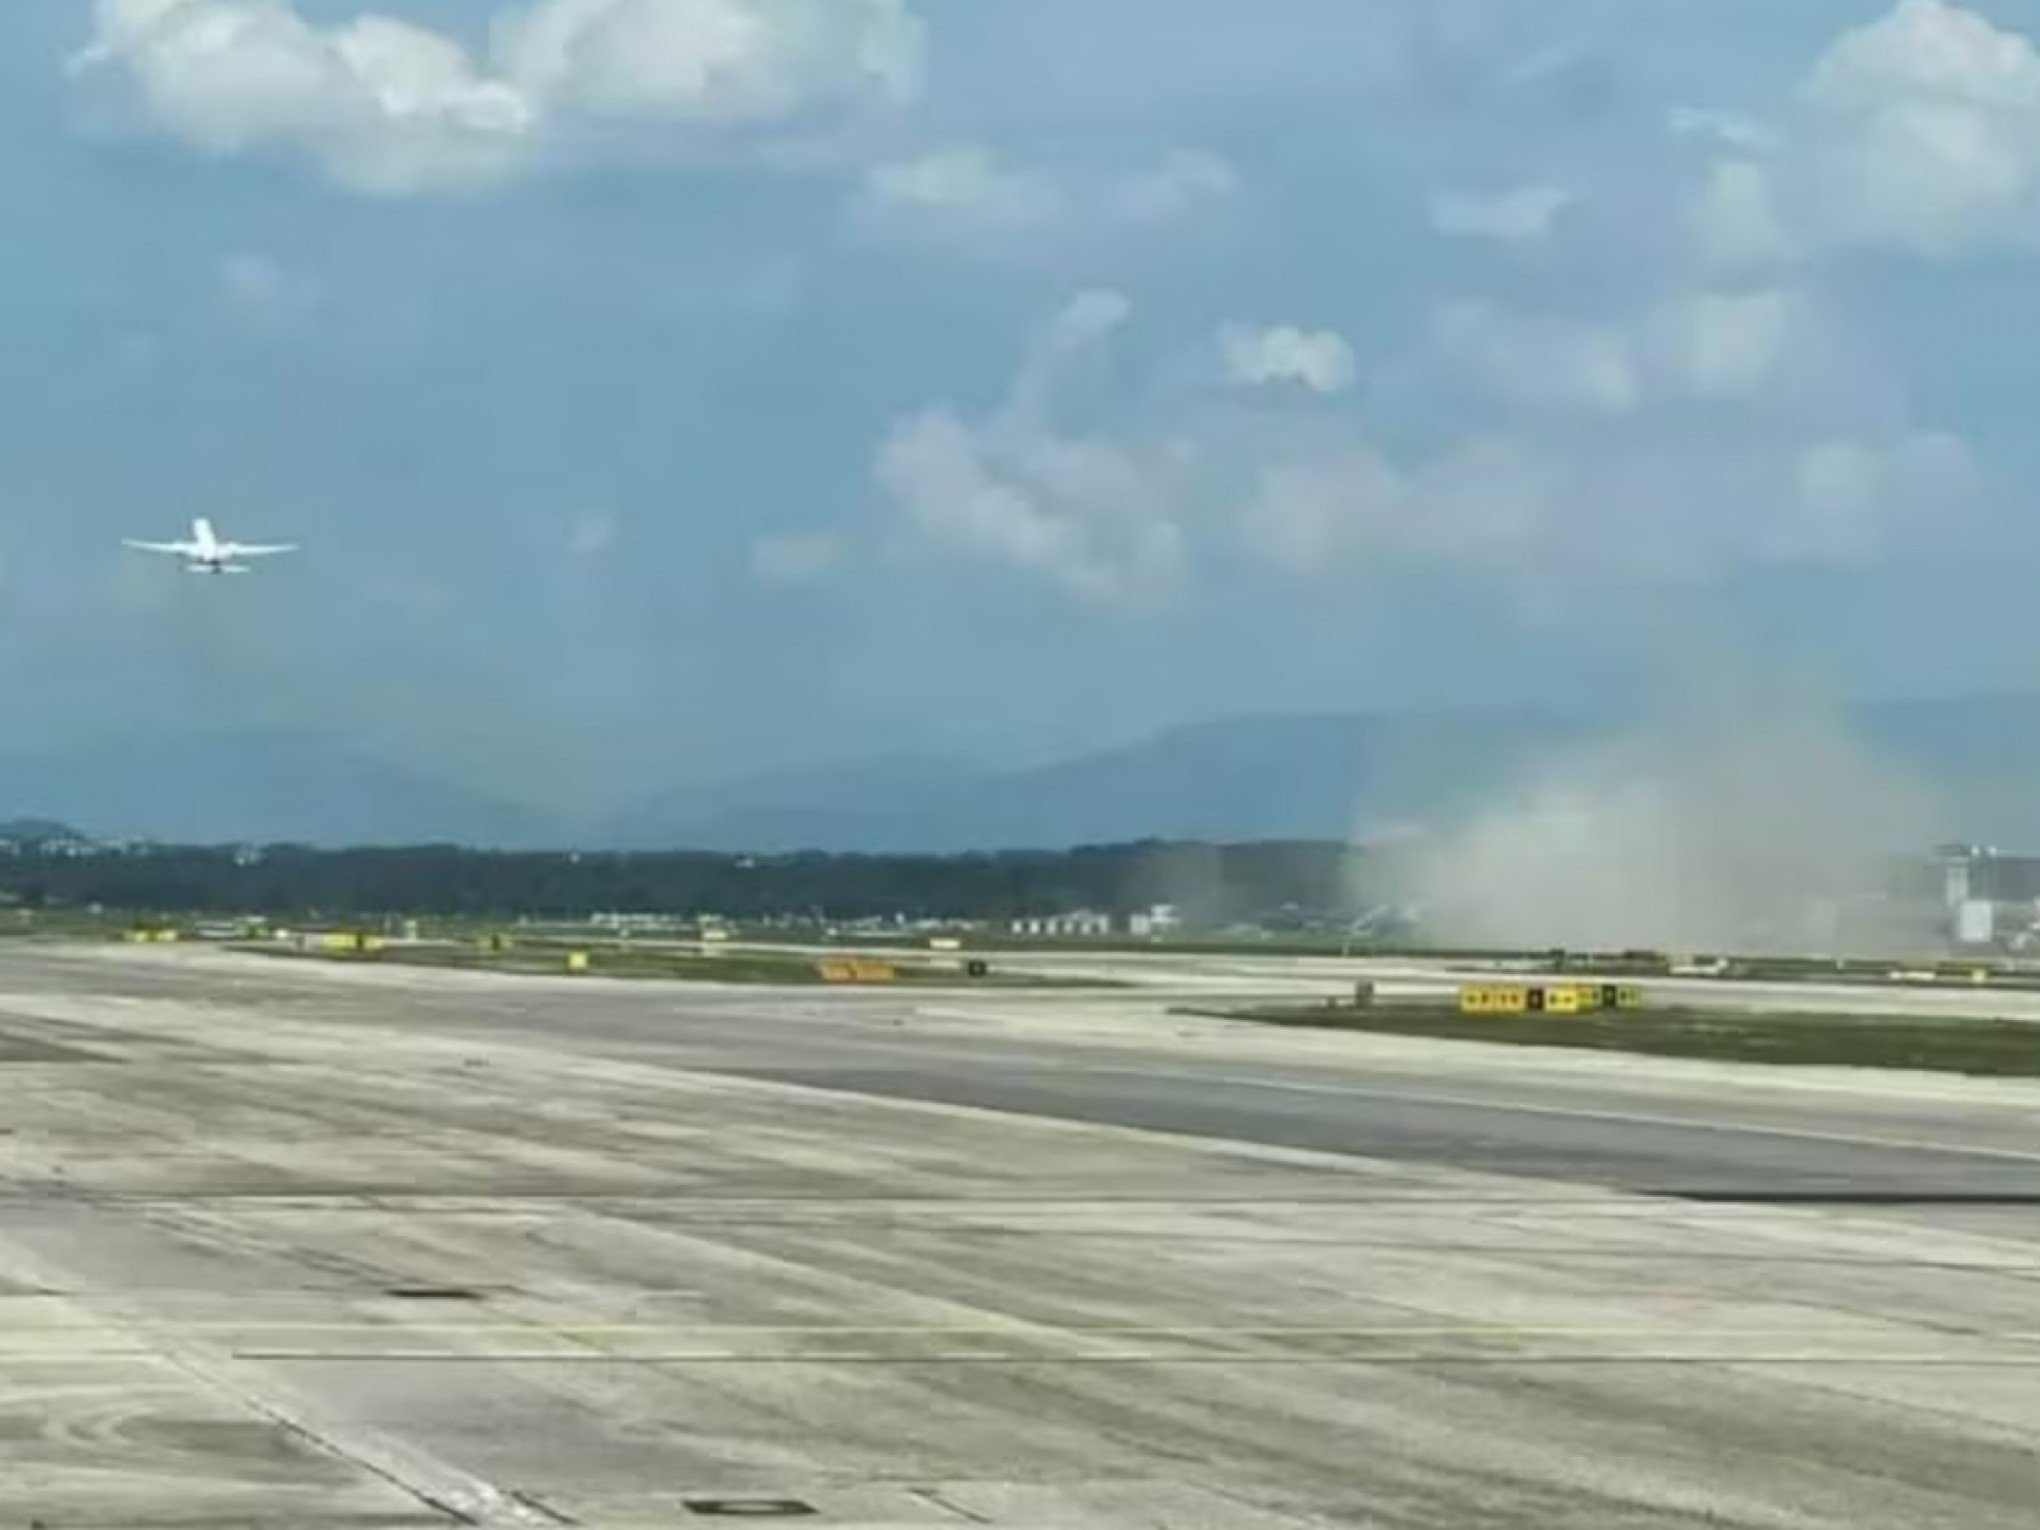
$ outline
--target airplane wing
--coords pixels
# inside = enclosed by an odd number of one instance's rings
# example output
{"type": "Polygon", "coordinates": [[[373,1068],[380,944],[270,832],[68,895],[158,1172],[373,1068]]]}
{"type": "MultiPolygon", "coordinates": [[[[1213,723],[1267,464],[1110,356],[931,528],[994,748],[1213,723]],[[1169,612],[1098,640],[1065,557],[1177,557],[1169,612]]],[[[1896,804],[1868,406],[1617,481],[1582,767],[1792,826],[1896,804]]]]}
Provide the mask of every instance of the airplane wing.
{"type": "Polygon", "coordinates": [[[257,557],[291,552],[297,550],[297,544],[251,544],[227,543],[220,547],[221,555],[228,557],[257,557]]]}
{"type": "Polygon", "coordinates": [[[191,556],[195,550],[192,544],[185,542],[153,542],[130,539],[123,539],[126,546],[134,549],[152,552],[184,556],[191,556]]]}

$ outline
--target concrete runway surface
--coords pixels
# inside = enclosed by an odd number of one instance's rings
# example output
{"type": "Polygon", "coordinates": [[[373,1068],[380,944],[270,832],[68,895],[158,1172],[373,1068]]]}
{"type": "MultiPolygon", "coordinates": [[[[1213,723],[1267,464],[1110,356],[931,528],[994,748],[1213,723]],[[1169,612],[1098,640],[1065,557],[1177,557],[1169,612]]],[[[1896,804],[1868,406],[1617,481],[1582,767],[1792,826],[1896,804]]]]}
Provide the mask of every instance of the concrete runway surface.
{"type": "Polygon", "coordinates": [[[767,991],[286,964],[200,951],[0,949],[0,1526],[712,1525],[732,1516],[828,1526],[1545,1527],[2032,1527],[2040,1510],[2040,1085],[1836,1070],[1778,1070],[1277,1030],[1170,1017],[1155,996],[767,991]]]}

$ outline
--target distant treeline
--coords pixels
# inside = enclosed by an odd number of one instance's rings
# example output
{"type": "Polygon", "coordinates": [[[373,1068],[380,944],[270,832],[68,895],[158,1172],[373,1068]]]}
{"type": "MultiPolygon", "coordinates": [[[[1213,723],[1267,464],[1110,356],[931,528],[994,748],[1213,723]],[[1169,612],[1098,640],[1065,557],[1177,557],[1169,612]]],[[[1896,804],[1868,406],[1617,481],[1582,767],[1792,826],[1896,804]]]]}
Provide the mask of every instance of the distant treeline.
{"type": "Polygon", "coordinates": [[[1374,902],[1367,885],[1379,869],[1364,850],[1319,843],[1194,844],[1144,843],[1053,852],[1023,851],[947,856],[801,854],[750,856],[698,853],[498,853],[437,846],[371,849],[153,847],[60,854],[25,852],[0,859],[0,893],[18,906],[347,917],[391,914],[576,917],[613,911],[755,919],[817,916],[839,922],[883,917],[1001,919],[1080,910],[1119,913],[1171,902],[1191,924],[1318,922],[1374,902]]]}

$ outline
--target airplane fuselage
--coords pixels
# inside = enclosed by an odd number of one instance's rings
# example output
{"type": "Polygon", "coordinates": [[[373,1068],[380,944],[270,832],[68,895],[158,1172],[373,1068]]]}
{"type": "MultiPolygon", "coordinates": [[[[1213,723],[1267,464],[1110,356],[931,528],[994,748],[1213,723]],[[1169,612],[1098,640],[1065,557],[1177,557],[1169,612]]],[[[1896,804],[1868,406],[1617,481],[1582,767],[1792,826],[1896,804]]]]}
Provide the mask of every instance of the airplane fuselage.
{"type": "Polygon", "coordinates": [[[210,520],[204,516],[193,520],[191,548],[186,565],[187,572],[217,574],[248,571],[246,566],[233,563],[231,551],[221,543],[210,520]]]}
{"type": "Polygon", "coordinates": [[[293,544],[262,545],[241,543],[220,539],[210,519],[200,517],[192,520],[190,539],[171,542],[132,542],[128,544],[143,550],[177,556],[186,572],[210,574],[235,574],[251,572],[251,566],[246,560],[295,550],[293,544]]]}

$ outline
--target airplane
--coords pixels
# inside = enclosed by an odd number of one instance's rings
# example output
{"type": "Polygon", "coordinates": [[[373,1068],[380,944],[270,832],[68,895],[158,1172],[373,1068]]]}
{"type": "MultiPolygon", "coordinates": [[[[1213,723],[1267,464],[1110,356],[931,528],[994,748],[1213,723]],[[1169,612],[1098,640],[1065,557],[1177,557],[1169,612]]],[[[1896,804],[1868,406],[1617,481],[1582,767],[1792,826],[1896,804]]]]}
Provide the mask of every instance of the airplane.
{"type": "Polygon", "coordinates": [[[192,522],[190,539],[185,541],[153,542],[125,539],[125,546],[137,549],[182,557],[187,572],[217,574],[250,572],[250,566],[239,560],[296,551],[296,544],[243,544],[219,539],[210,520],[200,516],[192,522]]]}

